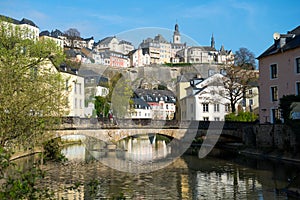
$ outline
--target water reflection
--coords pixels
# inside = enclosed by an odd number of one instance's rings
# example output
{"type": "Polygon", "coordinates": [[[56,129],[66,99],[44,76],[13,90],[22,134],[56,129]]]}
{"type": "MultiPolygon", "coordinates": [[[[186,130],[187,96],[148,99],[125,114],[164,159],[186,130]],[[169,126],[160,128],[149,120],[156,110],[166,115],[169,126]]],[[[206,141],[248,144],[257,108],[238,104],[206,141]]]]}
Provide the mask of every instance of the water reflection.
{"type": "MultiPolygon", "coordinates": [[[[135,174],[120,171],[113,169],[94,159],[89,150],[85,150],[85,155],[80,151],[84,146],[83,144],[64,148],[66,155],[73,160],[67,164],[49,163],[44,166],[47,172],[47,176],[41,184],[54,191],[55,199],[116,199],[122,197],[129,199],[241,199],[288,199],[286,193],[276,191],[275,188],[284,188],[289,184],[287,180],[298,175],[300,166],[283,163],[276,163],[264,160],[255,160],[242,157],[230,157],[225,160],[209,157],[200,160],[198,157],[185,155],[164,168],[149,173],[135,174]],[[80,162],[78,158],[82,158],[80,162]]],[[[146,143],[137,141],[133,138],[124,141],[120,141],[118,148],[123,147],[128,151],[100,151],[100,148],[108,147],[104,143],[94,148],[94,152],[98,152],[100,157],[109,158],[109,155],[119,159],[131,159],[135,162],[139,161],[146,162],[150,159],[159,159],[155,152],[155,148],[165,148],[164,142],[157,146],[153,145],[146,147],[138,148],[134,145],[149,145],[146,143]],[[140,157],[145,154],[148,155],[146,159],[140,157]],[[137,151],[144,150],[143,154],[137,151]]],[[[22,166],[22,162],[29,163],[23,159],[17,162],[22,166]]],[[[300,188],[300,181],[292,183],[300,188]]],[[[165,149],[166,152],[171,150],[165,149]]]]}
{"type": "Polygon", "coordinates": [[[133,173],[149,172],[163,168],[171,163],[173,161],[168,157],[172,152],[172,146],[168,145],[169,139],[154,134],[145,135],[136,137],[131,137],[124,139],[120,141],[115,144],[106,144],[98,140],[89,139],[89,140],[85,142],[86,150],[93,158],[114,169],[121,171],[133,173]]]}

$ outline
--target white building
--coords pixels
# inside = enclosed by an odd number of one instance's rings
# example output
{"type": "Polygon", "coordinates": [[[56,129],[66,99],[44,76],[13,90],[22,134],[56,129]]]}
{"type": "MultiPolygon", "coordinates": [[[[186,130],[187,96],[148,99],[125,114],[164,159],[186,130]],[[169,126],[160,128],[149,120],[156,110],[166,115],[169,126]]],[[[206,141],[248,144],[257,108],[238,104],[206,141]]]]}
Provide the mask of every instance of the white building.
{"type": "Polygon", "coordinates": [[[100,52],[109,51],[116,52],[126,55],[124,54],[128,54],[130,51],[134,50],[134,46],[129,42],[124,40],[119,41],[119,39],[114,36],[115,37],[107,37],[94,44],[94,48],[93,48],[96,52],[100,52]]]}
{"type": "Polygon", "coordinates": [[[132,109],[131,109],[129,118],[134,119],[152,119],[153,114],[152,111],[151,106],[145,102],[145,101],[140,98],[133,98],[133,102],[132,109]]]}
{"type": "Polygon", "coordinates": [[[220,74],[216,74],[206,79],[197,78],[190,81],[190,87],[187,88],[187,97],[180,99],[181,113],[181,120],[193,120],[214,121],[225,121],[224,116],[229,113],[229,100],[224,98],[225,90],[223,83],[222,85],[222,80],[224,76],[220,74]]]}
{"type": "Polygon", "coordinates": [[[212,35],[211,41],[211,45],[209,46],[195,46],[187,47],[181,50],[177,51],[176,56],[176,58],[179,58],[180,62],[187,63],[203,63],[224,64],[233,64],[234,58],[234,56],[231,50],[225,50],[223,45],[219,50],[215,49],[215,43],[214,38],[212,35]]]}
{"type": "MultiPolygon", "coordinates": [[[[180,104],[181,120],[192,120],[215,121],[225,121],[225,115],[231,113],[230,104],[228,90],[225,89],[224,84],[224,79],[228,79],[223,75],[218,73],[211,76],[205,79],[201,78],[195,78],[190,81],[190,86],[186,88],[186,94],[188,95],[180,100],[180,104]]],[[[258,89],[255,85],[246,90],[245,98],[237,102],[236,107],[237,111],[245,111],[257,113],[258,103],[258,89]]]]}
{"type": "Polygon", "coordinates": [[[21,31],[25,31],[23,33],[23,37],[26,38],[33,40],[38,40],[39,38],[39,32],[40,32],[38,27],[35,23],[28,19],[24,18],[20,21],[6,16],[0,15],[0,18],[4,26],[6,25],[7,26],[6,31],[8,31],[9,33],[10,28],[14,28],[19,27],[21,31]]]}
{"type": "Polygon", "coordinates": [[[154,90],[140,89],[136,89],[135,91],[136,95],[144,101],[149,105],[150,105],[152,112],[152,119],[159,120],[170,120],[174,119],[176,110],[176,100],[175,96],[171,91],[163,90],[154,90]]]}
{"type": "Polygon", "coordinates": [[[130,66],[136,67],[141,66],[145,66],[150,65],[150,59],[151,59],[149,54],[147,50],[148,49],[144,49],[138,48],[140,49],[136,49],[130,52],[129,53],[130,62],[130,66]]]}

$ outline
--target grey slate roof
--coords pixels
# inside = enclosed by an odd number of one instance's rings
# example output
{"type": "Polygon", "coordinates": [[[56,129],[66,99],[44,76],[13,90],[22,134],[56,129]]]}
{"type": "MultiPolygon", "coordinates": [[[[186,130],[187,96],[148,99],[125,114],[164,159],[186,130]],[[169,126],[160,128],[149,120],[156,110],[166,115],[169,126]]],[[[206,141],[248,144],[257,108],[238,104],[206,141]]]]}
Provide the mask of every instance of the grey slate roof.
{"type": "Polygon", "coordinates": [[[136,89],[134,92],[136,95],[142,99],[147,102],[159,102],[162,97],[164,101],[168,103],[176,103],[176,95],[173,94],[173,92],[166,90],[162,90],[140,89],[136,89]]]}
{"type": "Polygon", "coordinates": [[[20,21],[13,18],[2,15],[0,15],[0,17],[1,19],[11,23],[13,23],[17,25],[26,24],[33,26],[38,28],[38,26],[32,21],[28,19],[24,18],[20,21]]]}
{"type": "Polygon", "coordinates": [[[138,108],[144,109],[148,108],[146,109],[150,109],[151,108],[149,104],[147,102],[140,98],[133,98],[134,103],[133,104],[138,106],[138,108]]]}
{"type": "Polygon", "coordinates": [[[282,48],[278,48],[276,44],[275,43],[272,45],[259,56],[256,58],[258,59],[279,53],[281,53],[292,49],[299,48],[300,46],[300,26],[297,27],[291,31],[287,32],[290,34],[295,34],[295,37],[293,38],[286,38],[286,43],[282,48]]]}
{"type": "Polygon", "coordinates": [[[115,36],[113,37],[106,37],[98,42],[97,45],[100,44],[109,44],[113,38],[115,38],[115,36]]]}

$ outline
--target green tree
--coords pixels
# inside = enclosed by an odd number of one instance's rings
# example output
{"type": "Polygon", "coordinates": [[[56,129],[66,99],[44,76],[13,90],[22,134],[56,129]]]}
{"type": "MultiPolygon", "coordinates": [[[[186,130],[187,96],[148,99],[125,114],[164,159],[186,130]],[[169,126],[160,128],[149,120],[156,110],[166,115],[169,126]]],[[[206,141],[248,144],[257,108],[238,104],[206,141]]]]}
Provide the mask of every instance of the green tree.
{"type": "Polygon", "coordinates": [[[7,19],[1,17],[0,22],[0,155],[0,182],[5,184],[0,185],[0,199],[39,199],[39,192],[35,186],[36,179],[41,177],[40,169],[22,173],[19,173],[19,177],[14,178],[5,176],[5,171],[10,165],[10,158],[13,150],[20,150],[15,147],[30,148],[36,145],[41,145],[43,133],[53,128],[58,124],[58,120],[67,110],[65,85],[62,77],[56,67],[63,61],[64,57],[62,49],[56,45],[54,41],[31,39],[27,36],[34,35],[30,30],[16,26],[7,19]]]}
{"type": "Polygon", "coordinates": [[[96,115],[99,117],[107,117],[109,112],[110,107],[110,103],[108,101],[106,97],[96,96],[95,99],[95,105],[96,115]]]}
{"type": "Polygon", "coordinates": [[[233,113],[232,113],[225,115],[225,121],[231,121],[248,122],[253,122],[257,120],[258,118],[259,117],[255,114],[251,112],[239,112],[237,115],[233,113]]]}
{"type": "Polygon", "coordinates": [[[300,95],[285,95],[281,98],[280,99],[280,103],[279,105],[282,115],[283,118],[286,123],[290,121],[291,119],[291,113],[293,109],[293,103],[298,102],[300,102],[300,95]]]}
{"type": "Polygon", "coordinates": [[[110,81],[109,88],[109,93],[107,97],[109,102],[111,103],[111,109],[114,115],[118,118],[124,118],[129,111],[130,113],[131,106],[133,102],[131,98],[133,95],[133,93],[130,80],[125,78],[121,73],[116,73],[118,74],[114,75],[110,81]]]}
{"type": "Polygon", "coordinates": [[[63,60],[63,51],[52,41],[48,40],[36,41],[25,38],[24,35],[28,34],[28,30],[25,30],[0,21],[0,145],[7,147],[13,143],[23,143],[27,145],[33,145],[37,136],[44,132],[44,130],[52,127],[56,121],[54,118],[62,116],[66,108],[64,92],[64,83],[62,78],[55,67],[63,60]]]}

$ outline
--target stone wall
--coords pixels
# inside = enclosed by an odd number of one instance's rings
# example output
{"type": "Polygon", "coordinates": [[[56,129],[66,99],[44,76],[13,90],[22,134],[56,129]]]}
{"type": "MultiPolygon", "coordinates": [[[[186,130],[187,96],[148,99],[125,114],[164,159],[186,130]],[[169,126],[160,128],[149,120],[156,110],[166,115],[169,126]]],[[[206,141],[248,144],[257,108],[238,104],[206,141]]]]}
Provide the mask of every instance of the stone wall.
{"type": "Polygon", "coordinates": [[[254,140],[255,142],[255,146],[258,148],[271,148],[289,152],[292,152],[299,151],[299,139],[296,134],[300,134],[292,130],[292,128],[286,125],[278,124],[260,124],[262,125],[257,125],[253,126],[252,131],[251,133],[251,130],[244,131],[245,140],[243,141],[249,141],[249,147],[252,142],[253,144],[253,133],[255,136],[254,140]],[[245,133],[249,133],[246,136],[245,133]]]}

